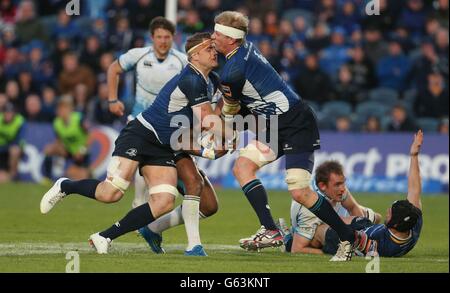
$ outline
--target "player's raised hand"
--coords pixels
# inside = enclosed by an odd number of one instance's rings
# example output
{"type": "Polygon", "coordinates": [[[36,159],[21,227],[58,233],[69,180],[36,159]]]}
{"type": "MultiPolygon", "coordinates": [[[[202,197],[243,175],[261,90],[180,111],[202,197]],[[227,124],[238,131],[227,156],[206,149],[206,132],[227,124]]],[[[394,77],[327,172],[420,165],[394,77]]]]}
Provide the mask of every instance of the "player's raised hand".
{"type": "Polygon", "coordinates": [[[410,155],[412,156],[416,156],[419,154],[423,141],[423,132],[424,131],[420,130],[415,134],[414,140],[411,146],[410,151],[410,155]]]}
{"type": "Polygon", "coordinates": [[[125,106],[124,105],[121,101],[117,100],[113,101],[115,102],[109,102],[109,111],[114,114],[120,117],[124,115],[125,106]]]}

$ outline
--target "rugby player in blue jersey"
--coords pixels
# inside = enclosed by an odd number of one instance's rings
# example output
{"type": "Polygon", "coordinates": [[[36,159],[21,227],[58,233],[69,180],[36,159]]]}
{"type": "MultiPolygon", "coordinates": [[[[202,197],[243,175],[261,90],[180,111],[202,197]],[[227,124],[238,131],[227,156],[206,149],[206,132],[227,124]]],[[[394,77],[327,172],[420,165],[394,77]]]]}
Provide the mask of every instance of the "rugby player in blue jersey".
{"type": "MultiPolygon", "coordinates": [[[[115,149],[109,165],[106,181],[93,180],[72,181],[66,178],[59,179],[51,189],[46,193],[41,201],[41,213],[48,213],[61,199],[71,194],[78,194],[104,202],[114,202],[121,198],[129,186],[134,174],[138,168],[150,187],[150,201],[135,208],[120,221],[104,231],[90,235],[90,242],[100,254],[107,254],[111,241],[120,236],[145,226],[172,210],[176,197],[179,193],[177,189],[177,175],[174,152],[179,150],[179,139],[192,128],[200,124],[200,128],[218,137],[223,137],[223,133],[232,135],[232,131],[224,129],[222,121],[214,112],[211,106],[211,101],[219,87],[218,76],[211,71],[218,65],[216,52],[209,33],[201,33],[189,38],[186,45],[189,63],[184,69],[164,86],[151,106],[140,114],[123,129],[115,143],[115,149]],[[217,117],[213,123],[209,123],[213,117],[217,117]]],[[[192,195],[185,195],[185,199],[191,199],[190,205],[183,208],[183,216],[189,238],[185,254],[202,256],[206,255],[201,243],[198,229],[199,213],[199,197],[192,195]]],[[[193,152],[211,158],[210,151],[199,150],[193,152]]],[[[182,150],[191,150],[189,145],[182,150]]]]}
{"type": "MultiPolygon", "coordinates": [[[[133,120],[153,103],[163,86],[176,75],[180,73],[188,63],[186,55],[172,48],[173,40],[176,29],[174,24],[163,17],[155,17],[150,24],[150,31],[153,45],[142,48],[135,48],[120,56],[110,67],[108,71],[109,105],[110,111],[118,116],[123,116],[125,107],[118,97],[119,76],[124,72],[133,71],[136,77],[135,100],[131,115],[127,116],[129,121],[133,120]]],[[[184,152],[178,152],[175,157],[179,182],[178,188],[183,195],[201,195],[199,216],[201,220],[216,213],[218,209],[218,202],[216,192],[204,172],[197,167],[194,158],[184,152]]],[[[184,223],[183,216],[182,203],[171,212],[159,218],[150,224],[138,230],[154,253],[165,253],[162,247],[162,232],[169,228],[184,223]]],[[[134,181],[135,198],[132,203],[132,209],[147,202],[149,196],[148,187],[143,177],[137,171],[134,181]]],[[[186,197],[186,206],[190,205],[190,199],[186,197]]]]}
{"type": "Polygon", "coordinates": [[[275,247],[283,244],[283,238],[272,217],[266,192],[256,174],[259,169],[284,155],[286,159],[286,182],[292,198],[307,208],[336,231],[340,237],[339,252],[330,260],[337,261],[350,261],[354,249],[360,245],[364,245],[365,239],[361,239],[361,234],[344,223],[327,200],[315,193],[310,187],[311,175],[314,164],[314,151],[320,148],[320,139],[315,115],[309,106],[291,89],[252,43],[246,41],[249,19],[239,12],[227,11],[218,15],[215,19],[215,30],[213,37],[217,51],[226,57],[226,61],[221,74],[221,83],[224,94],[222,113],[225,117],[238,114],[241,105],[245,107],[254,115],[267,120],[266,133],[258,133],[258,137],[242,150],[235,164],[233,172],[259,219],[261,227],[255,235],[240,240],[241,248],[258,250],[267,247],[275,247]],[[278,140],[267,143],[267,138],[275,135],[278,140]]]}

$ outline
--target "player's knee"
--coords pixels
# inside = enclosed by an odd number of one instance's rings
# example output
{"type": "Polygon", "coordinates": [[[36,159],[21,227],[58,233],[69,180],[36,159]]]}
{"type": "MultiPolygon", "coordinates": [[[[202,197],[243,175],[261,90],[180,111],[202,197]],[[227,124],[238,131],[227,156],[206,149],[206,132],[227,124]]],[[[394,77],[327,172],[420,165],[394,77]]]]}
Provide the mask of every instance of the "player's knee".
{"type": "Polygon", "coordinates": [[[205,204],[200,203],[200,211],[201,215],[205,217],[205,218],[210,217],[218,212],[219,207],[217,201],[213,201],[215,202],[209,202],[205,204]]]}
{"type": "Polygon", "coordinates": [[[309,188],[311,180],[311,174],[309,171],[302,169],[288,169],[286,172],[286,176],[285,180],[288,186],[289,191],[310,189],[309,188]]]}
{"type": "Polygon", "coordinates": [[[194,174],[194,175],[187,179],[183,181],[185,188],[185,190],[186,194],[199,196],[202,191],[204,187],[205,183],[203,177],[202,177],[198,174],[194,174]]]}
{"type": "Polygon", "coordinates": [[[156,219],[157,218],[173,210],[175,201],[175,197],[169,196],[166,195],[168,194],[152,194],[149,201],[153,215],[156,219]]]}
{"type": "Polygon", "coordinates": [[[173,186],[168,184],[163,184],[152,187],[149,191],[150,197],[149,202],[153,213],[156,218],[164,214],[169,212],[173,209],[175,202],[176,198],[179,194],[178,190],[173,186]]]}
{"type": "Polygon", "coordinates": [[[114,192],[114,194],[119,194],[123,195],[131,184],[131,182],[123,178],[122,177],[122,173],[120,169],[120,162],[118,158],[112,158],[107,168],[107,177],[106,182],[110,184],[113,188],[114,192]]]}
{"type": "Polygon", "coordinates": [[[248,159],[243,157],[239,157],[236,161],[233,167],[233,172],[234,176],[238,179],[244,175],[248,176],[249,175],[255,175],[258,169],[258,166],[254,163],[248,159]]]}
{"type": "Polygon", "coordinates": [[[123,196],[123,193],[115,188],[108,187],[106,188],[99,188],[96,192],[96,199],[101,202],[106,203],[115,203],[119,201],[123,196]]]}

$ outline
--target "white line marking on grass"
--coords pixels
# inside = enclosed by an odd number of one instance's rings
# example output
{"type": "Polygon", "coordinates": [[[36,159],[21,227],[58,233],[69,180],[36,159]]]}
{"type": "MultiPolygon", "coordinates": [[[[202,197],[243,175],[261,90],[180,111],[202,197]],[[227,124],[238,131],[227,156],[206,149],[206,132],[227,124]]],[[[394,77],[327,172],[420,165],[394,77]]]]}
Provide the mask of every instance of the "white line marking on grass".
{"type": "MultiPolygon", "coordinates": [[[[16,256],[35,255],[58,254],[64,254],[69,251],[76,251],[84,253],[93,253],[94,249],[89,246],[87,242],[71,243],[47,243],[38,242],[34,243],[0,243],[0,256],[16,256]]],[[[143,243],[122,243],[118,242],[112,244],[110,251],[112,253],[152,253],[147,244],[143,243]]],[[[219,251],[243,251],[239,246],[231,245],[206,244],[204,246],[206,250],[219,251]]],[[[185,248],[185,244],[169,244],[163,246],[167,252],[181,250],[182,252],[185,248]]]]}

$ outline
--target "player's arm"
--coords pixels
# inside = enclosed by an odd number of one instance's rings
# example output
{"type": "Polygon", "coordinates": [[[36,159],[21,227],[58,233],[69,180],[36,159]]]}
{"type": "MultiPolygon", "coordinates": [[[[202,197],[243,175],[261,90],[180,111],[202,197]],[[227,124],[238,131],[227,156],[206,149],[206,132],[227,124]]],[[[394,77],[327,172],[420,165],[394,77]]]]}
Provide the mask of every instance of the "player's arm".
{"type": "Polygon", "coordinates": [[[294,234],[293,241],[291,251],[291,253],[295,253],[314,254],[323,254],[322,250],[311,246],[312,241],[295,233],[294,234]]]}
{"type": "Polygon", "coordinates": [[[119,77],[124,71],[120,65],[118,59],[109,66],[107,74],[108,98],[109,108],[110,112],[118,116],[123,116],[125,108],[122,102],[118,100],[118,95],[119,77]]]}
{"type": "Polygon", "coordinates": [[[342,203],[343,207],[349,212],[351,216],[360,217],[365,217],[364,209],[359,205],[349,190],[347,188],[346,193],[346,198],[342,203]]]}
{"type": "Polygon", "coordinates": [[[227,127],[223,121],[219,116],[215,115],[215,111],[213,110],[209,101],[200,104],[192,107],[193,112],[198,121],[200,121],[202,130],[209,132],[216,137],[225,137],[226,140],[233,140],[233,129],[227,127]]]}
{"type": "Polygon", "coordinates": [[[414,135],[414,140],[411,146],[410,151],[410,166],[408,180],[408,191],[407,200],[415,206],[420,209],[422,209],[422,206],[420,198],[422,188],[421,185],[421,180],[419,164],[419,160],[418,158],[423,141],[423,133],[421,129],[414,135]]]}

